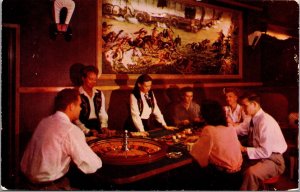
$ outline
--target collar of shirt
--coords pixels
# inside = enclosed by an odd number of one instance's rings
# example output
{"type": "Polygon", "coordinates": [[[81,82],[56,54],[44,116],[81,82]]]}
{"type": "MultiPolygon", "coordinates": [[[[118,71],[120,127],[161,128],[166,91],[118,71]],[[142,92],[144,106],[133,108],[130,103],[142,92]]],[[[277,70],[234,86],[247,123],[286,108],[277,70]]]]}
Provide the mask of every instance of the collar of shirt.
{"type": "Polygon", "coordinates": [[[180,105],[182,108],[188,111],[191,109],[192,109],[193,103],[193,102],[190,103],[187,109],[186,109],[185,104],[184,102],[180,102],[180,105]]]}
{"type": "Polygon", "coordinates": [[[142,119],[148,119],[151,113],[152,113],[152,109],[148,106],[145,96],[145,93],[141,92],[140,92],[142,103],[143,101],[143,110],[141,116],[142,119]]]}
{"type": "Polygon", "coordinates": [[[57,112],[53,115],[60,117],[60,118],[68,121],[69,122],[71,122],[70,119],[64,112],[60,111],[55,111],[57,112]]]}
{"type": "MultiPolygon", "coordinates": [[[[144,97],[145,95],[145,93],[144,92],[140,92],[141,97],[144,97]]],[[[149,93],[146,94],[149,96],[149,93]]]]}
{"type": "MultiPolygon", "coordinates": [[[[90,97],[83,88],[81,85],[79,89],[80,94],[83,94],[89,98],[90,97]]],[[[93,98],[96,92],[96,90],[94,87],[92,90],[92,97],[90,98],[93,98]]]]}
{"type": "Polygon", "coordinates": [[[240,111],[241,109],[241,107],[238,103],[237,106],[235,110],[236,111],[240,111]]]}
{"type": "Polygon", "coordinates": [[[257,112],[252,118],[253,123],[255,126],[255,123],[259,116],[265,112],[261,109],[263,108],[260,108],[258,112],[257,110],[257,112]]]}
{"type": "Polygon", "coordinates": [[[232,109],[229,105],[227,106],[225,106],[225,110],[229,110],[228,111],[233,114],[234,113],[238,113],[241,109],[240,110],[241,106],[238,104],[237,104],[236,108],[233,112],[232,109]]]}

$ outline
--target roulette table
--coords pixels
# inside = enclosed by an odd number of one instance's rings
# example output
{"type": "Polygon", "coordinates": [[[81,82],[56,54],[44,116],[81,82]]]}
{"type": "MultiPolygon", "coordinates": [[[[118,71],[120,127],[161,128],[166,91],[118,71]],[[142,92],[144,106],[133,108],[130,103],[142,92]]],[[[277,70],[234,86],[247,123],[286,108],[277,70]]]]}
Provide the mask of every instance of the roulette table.
{"type": "Polygon", "coordinates": [[[167,149],[167,145],[163,144],[165,143],[155,141],[150,139],[142,138],[127,138],[127,150],[124,150],[123,138],[113,138],[111,139],[101,140],[95,141],[90,143],[90,146],[95,153],[100,156],[104,164],[121,165],[134,165],[139,164],[150,163],[155,161],[165,156],[167,149]]]}
{"type": "MultiPolygon", "coordinates": [[[[178,134],[182,134],[183,129],[174,131],[157,128],[159,129],[149,131],[148,137],[128,137],[126,146],[124,149],[124,137],[119,137],[101,140],[100,138],[88,138],[87,142],[92,149],[99,155],[103,162],[103,166],[98,173],[102,180],[112,184],[121,185],[132,183],[179,168],[191,164],[193,160],[188,151],[184,141],[189,137],[184,140],[180,138],[180,142],[176,142],[169,144],[165,141],[169,141],[172,136],[176,136],[176,140],[178,138],[178,134]]],[[[191,136],[188,133],[187,136],[191,136]]]]}

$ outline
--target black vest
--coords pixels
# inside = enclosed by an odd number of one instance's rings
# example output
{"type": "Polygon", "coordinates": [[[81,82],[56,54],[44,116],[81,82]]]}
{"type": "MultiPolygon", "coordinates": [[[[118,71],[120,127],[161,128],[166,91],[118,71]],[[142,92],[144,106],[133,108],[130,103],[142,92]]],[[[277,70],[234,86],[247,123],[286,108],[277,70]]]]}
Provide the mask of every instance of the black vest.
{"type": "MultiPolygon", "coordinates": [[[[140,91],[134,91],[132,92],[135,97],[136,97],[139,110],[140,114],[140,117],[143,111],[143,103],[141,97],[140,91]]],[[[151,100],[150,100],[151,102],[152,113],[153,112],[155,105],[154,107],[154,103],[153,92],[151,91],[150,90],[148,94],[151,100]]]]}
{"type": "MultiPolygon", "coordinates": [[[[89,100],[88,97],[83,94],[80,94],[81,100],[82,100],[81,107],[82,108],[80,114],[79,118],[82,123],[84,124],[88,121],[91,109],[90,108],[89,100]]],[[[96,116],[99,121],[99,114],[101,107],[102,104],[101,91],[97,89],[95,95],[93,99],[95,110],[96,116]]]]}

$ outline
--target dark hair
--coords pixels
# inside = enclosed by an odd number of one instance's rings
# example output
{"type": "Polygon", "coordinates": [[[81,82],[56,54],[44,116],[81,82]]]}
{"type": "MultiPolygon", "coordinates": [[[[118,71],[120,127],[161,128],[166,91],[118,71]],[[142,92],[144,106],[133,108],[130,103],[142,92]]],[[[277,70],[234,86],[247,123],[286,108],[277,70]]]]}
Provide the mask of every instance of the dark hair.
{"type": "Polygon", "coordinates": [[[138,84],[143,84],[145,82],[152,81],[152,78],[147,74],[144,74],[140,75],[137,79],[134,87],[134,91],[138,91],[139,89],[138,84]]]}
{"type": "Polygon", "coordinates": [[[256,102],[257,102],[260,106],[261,102],[260,96],[255,93],[251,92],[247,92],[243,94],[240,98],[240,100],[247,99],[251,102],[255,101],[256,102]]]}
{"type": "Polygon", "coordinates": [[[58,92],[58,93],[55,98],[54,107],[55,107],[55,111],[64,111],[67,107],[69,104],[74,103],[78,101],[78,97],[80,94],[78,90],[76,89],[72,89],[66,88],[68,89],[63,89],[62,91],[58,92]]]}
{"type": "Polygon", "coordinates": [[[230,92],[234,93],[238,98],[240,95],[240,90],[236,88],[224,88],[224,94],[226,94],[230,92]]]}
{"type": "Polygon", "coordinates": [[[84,78],[86,78],[88,73],[91,72],[95,73],[97,76],[99,72],[98,70],[95,66],[91,65],[87,65],[89,66],[85,66],[81,71],[81,76],[84,78]]]}
{"type": "Polygon", "coordinates": [[[226,115],[223,107],[218,101],[214,100],[210,100],[206,99],[208,100],[203,100],[201,104],[201,112],[202,116],[207,124],[216,126],[217,125],[222,125],[227,126],[227,124],[226,115]]]}
{"type": "Polygon", "coordinates": [[[187,92],[193,92],[193,88],[191,87],[184,87],[180,89],[180,92],[181,96],[185,96],[183,95],[187,92]]]}

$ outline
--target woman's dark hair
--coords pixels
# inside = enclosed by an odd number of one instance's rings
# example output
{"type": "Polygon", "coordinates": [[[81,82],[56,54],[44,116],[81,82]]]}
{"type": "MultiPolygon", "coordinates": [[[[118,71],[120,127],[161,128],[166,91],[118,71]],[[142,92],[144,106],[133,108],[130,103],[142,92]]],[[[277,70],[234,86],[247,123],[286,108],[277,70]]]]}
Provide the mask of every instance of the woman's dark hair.
{"type": "Polygon", "coordinates": [[[139,91],[138,83],[139,84],[143,84],[145,82],[152,81],[152,78],[147,74],[143,74],[139,76],[136,81],[133,91],[135,92],[139,91]]]}
{"type": "Polygon", "coordinates": [[[215,125],[213,126],[222,125],[227,126],[227,124],[226,115],[223,107],[218,101],[214,100],[203,100],[201,104],[201,112],[202,116],[207,124],[210,125],[215,125]]]}
{"type": "Polygon", "coordinates": [[[78,90],[76,89],[72,89],[66,88],[68,89],[63,89],[62,91],[58,92],[58,93],[55,98],[54,107],[55,111],[64,111],[67,107],[69,104],[74,103],[78,101],[78,97],[80,94],[78,90]]]}
{"type": "Polygon", "coordinates": [[[225,93],[223,94],[226,94],[230,92],[234,93],[238,98],[240,95],[240,90],[237,88],[230,87],[228,88],[224,88],[223,92],[225,93]]]}
{"type": "Polygon", "coordinates": [[[86,78],[88,73],[91,72],[95,73],[97,76],[99,72],[98,70],[95,66],[91,65],[87,65],[89,66],[85,66],[81,71],[81,76],[84,78],[86,78]]]}

